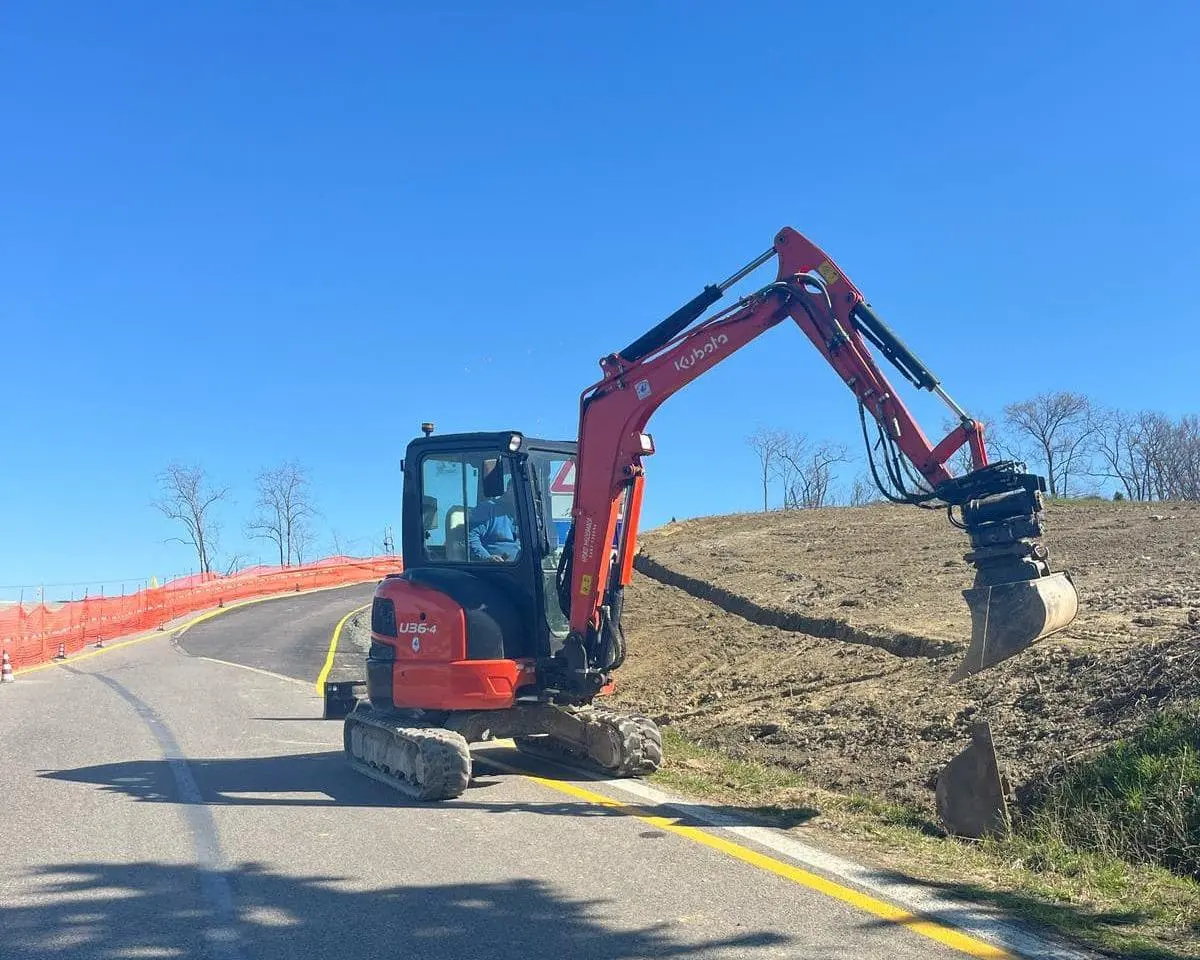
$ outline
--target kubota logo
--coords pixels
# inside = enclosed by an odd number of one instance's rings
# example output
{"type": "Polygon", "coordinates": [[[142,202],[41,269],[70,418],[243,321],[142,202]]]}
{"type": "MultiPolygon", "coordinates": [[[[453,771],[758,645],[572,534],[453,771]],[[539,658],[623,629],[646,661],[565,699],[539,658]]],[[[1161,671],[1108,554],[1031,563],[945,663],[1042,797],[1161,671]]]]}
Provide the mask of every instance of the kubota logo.
{"type": "Polygon", "coordinates": [[[690,355],[679,358],[674,363],[675,369],[682,372],[687,370],[694,366],[697,362],[714,353],[728,341],[728,336],[722,333],[711,337],[707,343],[693,349],[690,355]]]}

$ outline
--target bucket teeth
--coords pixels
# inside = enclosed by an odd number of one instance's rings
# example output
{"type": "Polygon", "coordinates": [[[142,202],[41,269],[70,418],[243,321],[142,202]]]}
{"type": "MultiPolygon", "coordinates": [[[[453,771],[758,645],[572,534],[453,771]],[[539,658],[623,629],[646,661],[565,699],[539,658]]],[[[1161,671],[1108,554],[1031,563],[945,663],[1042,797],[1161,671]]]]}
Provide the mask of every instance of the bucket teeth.
{"type": "Polygon", "coordinates": [[[954,683],[990,667],[1024,650],[1039,640],[1065,628],[1073,621],[1078,611],[1078,595],[1068,573],[1056,573],[1044,577],[973,588],[963,591],[972,618],[972,636],[966,655],[949,680],[954,683]]]}

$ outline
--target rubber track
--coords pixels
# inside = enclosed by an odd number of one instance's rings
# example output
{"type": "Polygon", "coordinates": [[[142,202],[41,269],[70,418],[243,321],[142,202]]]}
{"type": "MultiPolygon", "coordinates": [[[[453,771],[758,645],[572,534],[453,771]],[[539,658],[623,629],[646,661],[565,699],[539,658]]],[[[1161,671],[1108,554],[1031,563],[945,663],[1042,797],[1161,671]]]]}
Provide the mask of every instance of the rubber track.
{"type": "Polygon", "coordinates": [[[396,790],[409,798],[425,801],[452,799],[461,795],[470,783],[471,761],[468,744],[460,734],[438,727],[405,724],[358,709],[345,718],[344,745],[348,761],[353,769],[396,790]],[[382,766],[355,755],[352,746],[351,730],[356,725],[363,728],[363,735],[370,737],[385,737],[391,746],[406,747],[406,759],[410,767],[419,754],[421,778],[419,783],[382,766]]]}
{"type": "Polygon", "coordinates": [[[551,760],[582,765],[589,769],[611,776],[641,777],[655,772],[661,765],[663,757],[661,733],[653,721],[643,716],[624,713],[607,707],[593,706],[580,711],[589,727],[603,726],[616,733],[620,748],[620,760],[616,768],[605,765],[576,745],[548,736],[524,737],[513,738],[518,750],[529,755],[551,760]]]}

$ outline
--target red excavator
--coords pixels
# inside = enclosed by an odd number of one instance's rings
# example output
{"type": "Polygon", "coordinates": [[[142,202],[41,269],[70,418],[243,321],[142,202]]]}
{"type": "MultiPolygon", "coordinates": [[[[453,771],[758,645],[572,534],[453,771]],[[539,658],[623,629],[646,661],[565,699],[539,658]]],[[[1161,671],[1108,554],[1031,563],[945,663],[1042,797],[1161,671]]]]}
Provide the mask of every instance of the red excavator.
{"type": "Polygon", "coordinates": [[[987,463],[982,427],[951,399],[931,372],[884,323],[833,260],[797,231],[785,227],[768,250],[720,284],[710,286],[647,333],[600,361],[603,377],[581,395],[578,442],[544,441],[511,431],[436,436],[431,423],[409,444],[403,464],[402,574],[386,577],[374,591],[365,701],[355,698],[354,684],[332,683],[326,687],[326,717],[344,718],[344,748],[352,767],[417,799],[458,797],[471,779],[469,744],[508,736],[525,752],[586,763],[616,776],[647,775],[662,763],[662,737],[653,720],[600,705],[627,653],[621,625],[624,588],[631,582],[644,480],[643,458],[655,452],[646,422],[666,398],[763,333],[790,318],[855,394],[872,476],[887,500],[945,511],[969,539],[975,584],[963,592],[973,619],[969,648],[952,681],[990,667],[1072,622],[1079,602],[1068,574],[1051,572],[1041,536],[1043,479],[1014,462],[987,463]],[[929,442],[873,359],[872,349],[885,356],[913,386],[938,394],[958,422],[937,444],[929,442]],[[778,266],[775,280],[699,323],[699,318],[731,287],[774,257],[778,266]],[[966,444],[974,469],[952,476],[946,462],[966,444]]]}

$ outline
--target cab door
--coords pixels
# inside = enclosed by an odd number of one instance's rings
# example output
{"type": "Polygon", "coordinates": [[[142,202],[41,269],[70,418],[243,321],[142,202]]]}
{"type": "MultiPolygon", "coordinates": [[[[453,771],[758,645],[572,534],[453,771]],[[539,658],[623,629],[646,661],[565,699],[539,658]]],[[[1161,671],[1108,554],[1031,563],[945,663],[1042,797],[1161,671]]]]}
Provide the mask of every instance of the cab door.
{"type": "Polygon", "coordinates": [[[538,580],[539,604],[544,620],[546,656],[554,656],[569,633],[568,619],[560,604],[557,586],[557,576],[571,525],[574,493],[575,454],[564,450],[531,448],[527,453],[525,465],[528,478],[534,516],[541,548],[538,580]]]}

